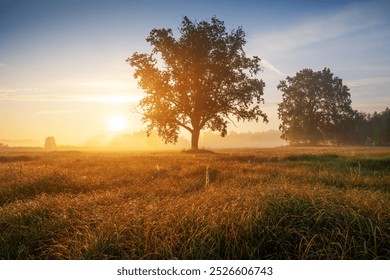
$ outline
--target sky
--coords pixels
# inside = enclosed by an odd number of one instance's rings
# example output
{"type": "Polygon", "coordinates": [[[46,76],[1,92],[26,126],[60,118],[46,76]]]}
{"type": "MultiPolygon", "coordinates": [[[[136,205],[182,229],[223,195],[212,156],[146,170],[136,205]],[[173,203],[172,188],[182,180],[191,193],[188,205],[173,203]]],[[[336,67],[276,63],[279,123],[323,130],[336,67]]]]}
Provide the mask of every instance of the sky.
{"type": "Polygon", "coordinates": [[[278,129],[277,108],[283,94],[276,89],[279,82],[305,68],[310,68],[317,72],[327,67],[350,88],[353,109],[366,112],[382,111],[390,105],[390,1],[377,0],[345,1],[328,0],[308,1],[273,0],[267,1],[205,1],[201,0],[191,1],[176,0],[158,1],[147,0],[137,1],[114,0],[110,1],[66,0],[0,0],[0,139],[31,139],[43,143],[47,136],[54,136],[60,145],[82,145],[92,136],[134,132],[144,129],[140,115],[133,110],[144,94],[133,77],[133,69],[124,61],[135,52],[150,52],[151,48],[145,39],[153,28],[171,28],[176,31],[185,15],[194,21],[209,20],[214,16],[223,21],[229,30],[242,26],[246,33],[247,44],[244,48],[248,56],[260,56],[263,70],[258,76],[266,83],[263,108],[269,117],[270,123],[238,123],[229,126],[229,130],[240,132],[254,132],[278,129]]]}

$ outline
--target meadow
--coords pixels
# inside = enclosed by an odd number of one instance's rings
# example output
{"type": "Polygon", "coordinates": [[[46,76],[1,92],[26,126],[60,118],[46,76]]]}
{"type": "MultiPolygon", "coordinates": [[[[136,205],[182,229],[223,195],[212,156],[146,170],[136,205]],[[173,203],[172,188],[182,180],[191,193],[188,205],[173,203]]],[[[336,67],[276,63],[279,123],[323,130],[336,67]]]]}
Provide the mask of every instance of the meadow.
{"type": "Polygon", "coordinates": [[[175,152],[145,153],[43,152],[4,152],[0,154],[0,259],[376,259],[390,259],[390,148],[280,148],[241,150],[220,150],[212,154],[190,154],[175,152]]]}

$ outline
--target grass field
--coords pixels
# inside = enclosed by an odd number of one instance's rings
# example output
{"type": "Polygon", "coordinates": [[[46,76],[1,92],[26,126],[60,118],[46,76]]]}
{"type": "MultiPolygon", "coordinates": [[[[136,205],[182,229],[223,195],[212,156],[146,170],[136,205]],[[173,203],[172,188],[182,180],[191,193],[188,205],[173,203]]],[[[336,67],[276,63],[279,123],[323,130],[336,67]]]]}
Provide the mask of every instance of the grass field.
{"type": "Polygon", "coordinates": [[[195,155],[179,153],[133,153],[33,152],[0,154],[0,259],[390,259],[390,148],[278,148],[251,150],[227,150],[212,154],[195,155]]]}

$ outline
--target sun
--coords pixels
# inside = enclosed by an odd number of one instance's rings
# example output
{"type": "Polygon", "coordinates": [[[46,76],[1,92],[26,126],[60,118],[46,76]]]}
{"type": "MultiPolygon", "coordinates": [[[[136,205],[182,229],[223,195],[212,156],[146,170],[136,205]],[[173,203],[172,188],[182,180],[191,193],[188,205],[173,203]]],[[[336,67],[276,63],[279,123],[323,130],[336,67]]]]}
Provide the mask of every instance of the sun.
{"type": "Polygon", "coordinates": [[[128,125],[127,120],[124,116],[120,115],[113,115],[109,117],[108,122],[108,130],[110,131],[117,132],[122,131],[128,128],[128,125]]]}

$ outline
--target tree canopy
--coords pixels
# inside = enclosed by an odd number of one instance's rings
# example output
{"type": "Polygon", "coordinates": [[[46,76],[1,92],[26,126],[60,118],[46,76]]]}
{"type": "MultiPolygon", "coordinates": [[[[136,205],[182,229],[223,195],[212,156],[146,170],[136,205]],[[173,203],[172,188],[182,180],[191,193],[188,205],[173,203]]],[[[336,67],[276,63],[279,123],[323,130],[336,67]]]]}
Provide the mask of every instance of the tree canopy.
{"type": "Polygon", "coordinates": [[[280,129],[282,133],[282,138],[293,144],[307,144],[316,145],[322,142],[330,141],[332,142],[337,141],[340,129],[352,115],[354,113],[351,107],[351,98],[349,88],[342,83],[342,79],[333,76],[329,68],[325,68],[321,71],[314,72],[312,69],[304,69],[300,71],[293,77],[288,77],[278,85],[278,89],[283,92],[282,101],[279,105],[278,114],[281,121],[280,129]]]}
{"type": "Polygon", "coordinates": [[[157,130],[159,136],[167,142],[175,143],[178,139],[180,128],[188,130],[192,135],[191,148],[197,150],[200,131],[206,129],[220,132],[221,137],[227,134],[227,126],[233,116],[238,121],[267,121],[267,115],[260,110],[260,105],[264,102],[263,97],[264,82],[256,77],[261,70],[259,57],[247,57],[243,48],[246,44],[245,33],[241,26],[228,32],[223,22],[215,17],[211,18],[211,22],[203,21],[196,23],[184,16],[179,30],[180,36],[176,38],[171,29],[153,29],[145,40],[153,47],[151,54],[135,53],[127,61],[134,69],[134,76],[138,81],[140,87],[146,92],[146,96],[139,102],[143,112],[143,121],[148,123],[147,130],[148,135],[153,130],[157,130]]]}

